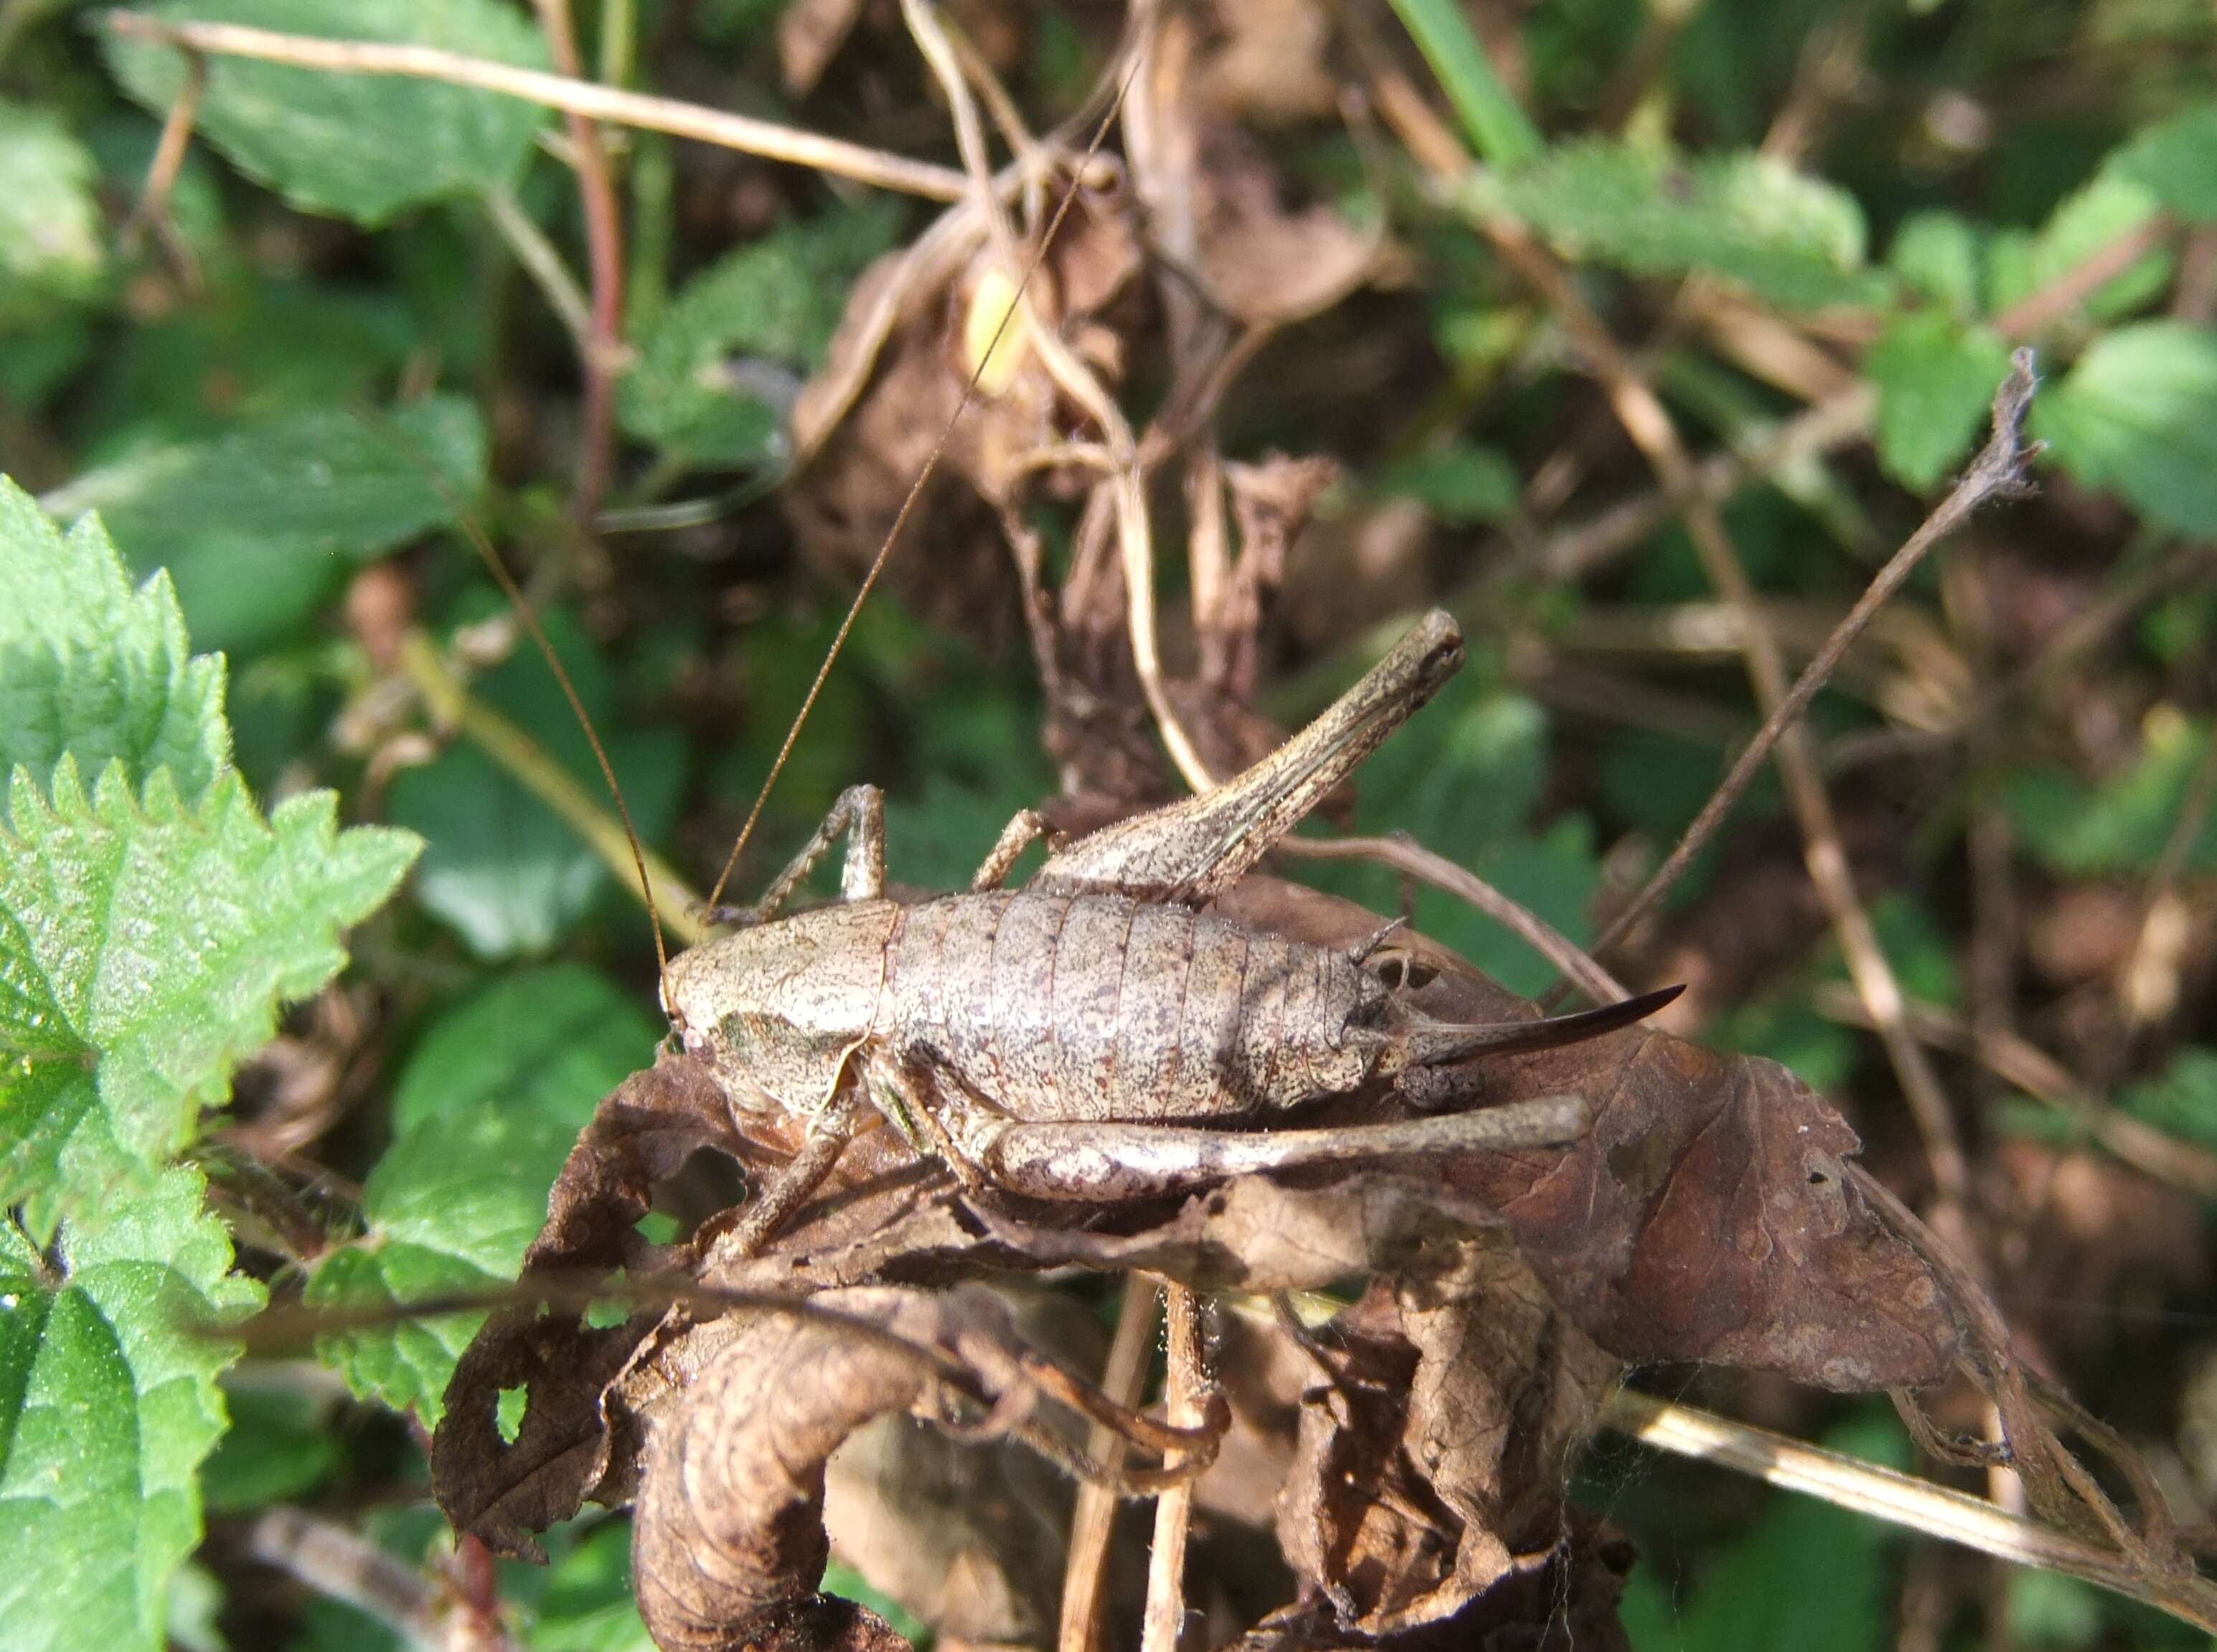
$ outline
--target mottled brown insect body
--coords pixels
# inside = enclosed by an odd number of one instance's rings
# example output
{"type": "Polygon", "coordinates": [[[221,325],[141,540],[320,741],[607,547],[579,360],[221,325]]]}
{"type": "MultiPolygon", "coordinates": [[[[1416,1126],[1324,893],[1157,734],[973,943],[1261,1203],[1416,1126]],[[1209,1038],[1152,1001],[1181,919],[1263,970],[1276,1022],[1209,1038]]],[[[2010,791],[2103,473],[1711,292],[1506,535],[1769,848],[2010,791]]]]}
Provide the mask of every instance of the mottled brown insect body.
{"type": "Polygon", "coordinates": [[[1362,1082],[1385,1047],[1377,1027],[1388,1006],[1385,986],[1344,954],[1287,940],[1208,915],[1119,896],[993,892],[948,897],[906,908],[881,901],[835,906],[750,930],[681,958],[672,971],[673,1002],[686,1004],[694,967],[752,979],[751,1006],[701,1026],[702,1048],[727,1050],[748,1078],[787,1109],[811,1111],[831,1090],[839,1055],[865,1040],[914,1068],[930,1066],[962,1091],[1016,1119],[1079,1121],[1215,1119],[1290,1107],[1362,1082]],[[808,1058],[778,1060],[765,1018],[808,1058]]]}
{"type": "MultiPolygon", "coordinates": [[[[1432,613],[1323,716],[1252,768],[1208,792],[1058,847],[1022,890],[998,887],[1044,823],[1028,812],[1010,823],[968,891],[907,906],[885,898],[882,804],[874,788],[854,787],[737,930],[673,959],[664,983],[668,1008],[689,1051],[709,1063],[736,1106],[810,1119],[814,1148],[794,1162],[794,1190],[820,1176],[871,1107],[974,1186],[988,1180],[1045,1199],[1118,1197],[1166,1189],[1230,1173],[1415,1150],[1568,1141],[1584,1127],[1586,1104],[1573,1096],[1410,1131],[1399,1126],[1238,1137],[1225,1125],[1269,1119],[1323,1096],[1485,1051],[1537,1048],[1597,1033],[1651,1013],[1669,994],[1549,1020],[1467,1026],[1436,1023],[1411,1012],[1371,967],[1391,925],[1367,945],[1344,952],[1300,943],[1205,910],[1460,666],[1461,641],[1451,618],[1432,613]],[[780,909],[842,833],[851,835],[838,903],[786,917],[780,909]]],[[[765,1230],[800,1193],[788,1188],[759,1203],[765,1230]]]]}

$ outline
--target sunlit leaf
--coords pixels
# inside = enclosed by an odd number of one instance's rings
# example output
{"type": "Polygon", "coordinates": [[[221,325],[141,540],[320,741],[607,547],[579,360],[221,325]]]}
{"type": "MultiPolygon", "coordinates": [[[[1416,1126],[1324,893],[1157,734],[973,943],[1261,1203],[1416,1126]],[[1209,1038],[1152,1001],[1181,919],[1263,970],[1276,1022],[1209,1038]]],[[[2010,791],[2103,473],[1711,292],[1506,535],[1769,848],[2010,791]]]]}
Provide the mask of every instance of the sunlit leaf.
{"type": "Polygon", "coordinates": [[[182,795],[197,796],[228,762],[229,736],[222,719],[224,669],[221,659],[189,655],[182,618],[166,576],[158,573],[135,591],[99,520],[88,517],[66,536],[15,484],[0,477],[0,769],[23,764],[40,777],[49,774],[65,752],[74,755],[81,773],[98,774],[118,760],[134,785],[156,768],[166,768],[182,795]]]}
{"type": "Polygon", "coordinates": [[[2217,101],[2202,101],[2139,133],[2111,161],[2111,170],[2150,190],[2169,210],[2190,221],[2205,222],[2217,218],[2217,101]]]}
{"type": "MultiPolygon", "coordinates": [[[[531,102],[424,79],[383,75],[340,74],[217,55],[209,59],[197,128],[243,171],[276,189],[293,206],[379,225],[413,206],[454,195],[480,194],[506,184],[518,171],[547,114],[531,102]]],[[[226,22],[316,37],[418,45],[536,69],[547,67],[543,40],[521,11],[490,0],[173,0],[149,9],[164,20],[226,22]]],[[[110,62],[127,90],[158,116],[173,104],[184,84],[185,59],[169,46],[111,35],[107,42],[110,62]]]]}
{"type": "Polygon", "coordinates": [[[1854,199],[1837,187],[1800,173],[1774,159],[1751,153],[1683,157],[1613,139],[1587,139],[1558,147],[1528,167],[1473,185],[1468,199],[1478,210],[1503,210],[1530,226],[1567,255],[1614,265],[1640,275],[1678,275],[1698,270],[1727,278],[1783,306],[1798,309],[1871,301],[1884,291],[1884,279],[1865,267],[1865,221],[1854,199]]]}
{"type": "Polygon", "coordinates": [[[2123,327],[2099,336],[2061,380],[2045,390],[2032,411],[2033,433],[2050,442],[2053,459],[2085,486],[2110,490],[2157,523],[2191,534],[2217,533],[2217,330],[2185,321],[2158,320],[2123,327]]]}
{"type": "Polygon", "coordinates": [[[1961,324],[1936,311],[1924,311],[1893,319],[1864,358],[1864,371],[1878,391],[1877,447],[1881,463],[1890,476],[1915,492],[1930,491],[1963,462],[1985,425],[1992,398],[2009,367],[2009,347],[1988,329],[1961,324]]]}
{"type": "Polygon", "coordinates": [[[196,1173],[173,1168],[129,1199],[79,1211],[41,1248],[12,1223],[0,1221],[0,1540],[19,1561],[0,1573],[0,1616],[10,1652],[161,1652],[170,1573],[195,1546],[201,1531],[196,1470],[225,1427],[225,1408],[215,1379],[238,1353],[236,1345],[190,1334],[184,1326],[239,1316],[262,1300],[261,1286],[229,1273],[232,1243],[221,1223],[202,1211],[203,1182],[196,1173]]]}

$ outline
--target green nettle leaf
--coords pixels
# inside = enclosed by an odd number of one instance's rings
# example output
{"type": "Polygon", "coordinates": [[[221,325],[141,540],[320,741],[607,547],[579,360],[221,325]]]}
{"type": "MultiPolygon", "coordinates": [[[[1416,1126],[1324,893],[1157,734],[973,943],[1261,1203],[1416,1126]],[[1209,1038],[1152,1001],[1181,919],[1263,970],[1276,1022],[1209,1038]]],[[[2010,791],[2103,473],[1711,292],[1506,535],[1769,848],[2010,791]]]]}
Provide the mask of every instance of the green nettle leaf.
{"type": "Polygon", "coordinates": [[[2178,1051],[2161,1075],[2152,1080],[2124,1087],[2118,1097],[2118,1105],[2131,1113],[2169,1132],[2206,1147],[2217,1145],[2217,1050],[2190,1045],[2178,1051]]]}
{"type": "Polygon", "coordinates": [[[225,1427],[217,1376],[237,1355],[237,1346],[182,1333],[181,1324],[236,1317],[260,1304],[261,1286],[229,1271],[232,1250],[223,1224],[202,1210],[203,1182],[196,1172],[170,1168],[145,1192],[66,1221],[50,1246],[35,1247],[13,1223],[0,1221],[0,1542],[19,1561],[0,1575],[0,1616],[12,1651],[159,1652],[171,1573],[196,1545],[201,1531],[195,1471],[225,1427]]]}
{"type": "Polygon", "coordinates": [[[1590,139],[1559,146],[1539,161],[1504,176],[1488,176],[1474,186],[1469,200],[1479,211],[1506,211],[1573,257],[1591,259],[1645,275],[1679,275],[1699,270],[1725,277],[1784,307],[1801,309],[1873,301],[1885,292],[1885,278],[1865,266],[1865,225],[1861,208],[1845,191],[1753,152],[1688,157],[1612,139],[1590,139]]]}
{"type": "MultiPolygon", "coordinates": [[[[2152,217],[2161,206],[2153,191],[2113,167],[2107,167],[2086,185],[2065,199],[2037,232],[2005,231],[1995,236],[1989,247],[1989,295],[1992,310],[2001,311],[2066,274],[2094,254],[2152,217]]],[[[2105,283],[2081,304],[2085,313],[2098,320],[2119,319],[2146,305],[2167,287],[2175,259],[2159,248],[2148,253],[2105,283]]]]}
{"type": "Polygon", "coordinates": [[[0,101],[0,330],[30,326],[47,320],[58,311],[90,299],[99,293],[105,272],[102,230],[94,186],[97,174],[93,157],[51,112],[0,101]]]}
{"type": "Polygon", "coordinates": [[[2217,220],[2217,101],[2204,101],[2140,133],[2119,151],[2109,165],[2120,175],[2149,189],[2171,212],[2193,222],[2217,220]]]}
{"type": "Polygon", "coordinates": [[[195,637],[206,646],[243,648],[273,641],[314,611],[352,569],[455,518],[483,486],[486,461],[485,432],[473,404],[440,394],[381,416],[331,408],[289,412],[203,441],[148,448],[87,473],[41,502],[58,518],[96,509],[136,564],[168,568],[195,637]]]}
{"type": "Polygon", "coordinates": [[[1385,467],[1375,484],[1381,492],[1409,498],[1423,507],[1438,522],[1458,527],[1498,523],[1515,514],[1521,494],[1521,482],[1515,466],[1498,450],[1460,443],[1442,449],[1415,455],[1385,467]]]}
{"type": "Polygon", "coordinates": [[[619,387],[618,413],[627,434],[692,465],[721,466],[760,465],[781,456],[785,409],[829,342],[855,276],[891,243],[897,223],[893,211],[875,208],[838,212],[815,221],[781,230],[727,256],[696,276],[664,307],[638,342],[639,358],[619,387]]]}
{"type": "Polygon", "coordinates": [[[1985,327],[1966,326],[1935,311],[1893,317],[1864,357],[1863,368],[1878,391],[1877,447],[1882,465],[1891,477],[1915,492],[1929,491],[1959,465],[1983,431],[1995,389],[2009,369],[2009,347],[1985,327]]]}
{"type": "Polygon", "coordinates": [[[1897,229],[1887,255],[1887,264],[1904,282],[1943,303],[1958,316],[1968,317],[1979,311],[1983,273],[1983,235],[1978,227],[1955,213],[1933,210],[1911,213],[1897,229]]]}
{"type": "MultiPolygon", "coordinates": [[[[2148,871],[2161,855],[2175,829],[2209,735],[2171,712],[2148,718],[2144,747],[2135,761],[2096,786],[2064,769],[2044,766],[2011,776],[2003,790],[2003,803],[2013,829],[2029,853],[2047,869],[2071,878],[2148,871]]],[[[2209,821],[2187,850],[2186,868],[2198,872],[2217,868],[2217,821],[2209,821]]]]}
{"type": "MultiPolygon", "coordinates": [[[[388,817],[423,835],[427,846],[413,890],[429,911],[454,929],[479,957],[492,959],[543,954],[588,913],[609,886],[608,868],[571,826],[473,746],[456,743],[431,762],[396,775],[388,799],[388,817]]],[[[615,699],[605,662],[565,612],[543,615],[546,630],[602,737],[639,831],[649,842],[659,838],[673,820],[683,780],[685,743],[674,730],[626,730],[614,721],[615,699]]],[[[571,709],[536,652],[521,651],[475,681],[476,695],[514,720],[596,796],[605,784],[571,709]]]]}
{"type": "Polygon", "coordinates": [[[2052,459],[2088,487],[2109,489],[2156,523],[2189,533],[2217,533],[2217,330],[2183,321],[2158,320],[2121,328],[2098,337],[2060,381],[2046,391],[2033,410],[2032,429],[2050,444],[2052,459]]]}
{"type": "MultiPolygon", "coordinates": [[[[378,226],[417,204],[503,188],[516,176],[547,114],[533,104],[477,90],[399,77],[335,74],[232,58],[211,58],[197,128],[244,172],[278,190],[293,206],[378,226]]],[[[427,46],[535,69],[548,66],[542,37],[521,12],[491,0],[174,0],[151,11],[166,20],[220,22],[321,37],[427,46]]],[[[110,37],[106,46],[112,68],[130,95],[158,115],[168,109],[182,89],[186,64],[178,51],[153,43],[110,37]]]]}
{"type": "Polygon", "coordinates": [[[341,1437],[328,1413],[332,1409],[298,1387],[227,1387],[225,1399],[232,1425],[203,1468],[201,1484],[205,1505],[216,1513],[237,1513],[302,1497],[337,1471],[346,1458],[341,1437]]]}
{"type": "MultiPolygon", "coordinates": [[[[368,1231],[362,1242],[335,1251],[318,1268],[306,1296],[316,1304],[402,1304],[435,1291],[485,1286],[512,1279],[546,1217],[548,1189],[578,1133],[603,1095],[649,1058],[663,1028],[630,995],[593,971],[568,964],[507,976],[434,1025],[402,1072],[394,1110],[395,1141],[367,1179],[363,1207],[368,1231]]],[[[322,1357],[341,1368],[356,1392],[436,1422],[447,1380],[484,1316],[459,1315],[322,1338],[322,1357]]]]}
{"type": "Polygon", "coordinates": [[[190,656],[182,616],[166,576],[158,573],[135,592],[100,520],[88,515],[66,537],[21,488],[0,477],[0,769],[25,765],[37,776],[49,774],[65,752],[74,755],[81,771],[97,774],[118,760],[134,785],[157,767],[167,768],[181,794],[196,796],[229,764],[229,735],[222,718],[225,668],[220,658],[190,656]]]}
{"type": "Polygon", "coordinates": [[[0,1051],[15,1064],[0,1071],[0,1201],[59,1214],[146,1174],[192,1139],[200,1108],[224,1103],[232,1068],[275,1035],[277,1003],[316,991],[346,961],[337,935],[385,901],[420,847],[411,834],[382,829],[337,829],[334,795],[311,792],[287,800],[265,822],[235,773],[224,773],[196,803],[182,801],[167,770],[157,770],[136,796],[120,763],[109,766],[89,795],[72,757],[55,768],[49,798],[26,768],[15,771],[7,829],[0,830],[0,1051]]]}

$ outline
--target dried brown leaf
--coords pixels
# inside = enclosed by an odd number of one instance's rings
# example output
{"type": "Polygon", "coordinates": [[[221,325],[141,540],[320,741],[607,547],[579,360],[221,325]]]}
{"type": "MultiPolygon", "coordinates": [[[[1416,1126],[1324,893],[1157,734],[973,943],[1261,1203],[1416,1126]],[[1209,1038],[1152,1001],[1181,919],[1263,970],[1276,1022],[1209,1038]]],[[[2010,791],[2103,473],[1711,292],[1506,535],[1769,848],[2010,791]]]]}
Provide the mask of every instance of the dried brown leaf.
{"type": "Polygon", "coordinates": [[[844,1440],[877,1417],[915,1409],[929,1417],[948,1414],[941,1378],[948,1370],[967,1372],[977,1390],[1002,1392],[1013,1335],[1004,1305],[989,1292],[971,1289],[937,1295],[870,1289],[824,1293],[807,1316],[748,1316],[681,1394],[650,1420],[633,1530],[633,1575],[642,1616],[664,1652],[700,1652],[750,1645],[878,1648],[890,1633],[877,1618],[845,1617],[818,1593],[830,1550],[823,1515],[827,1459],[844,1440]]]}
{"type": "MultiPolygon", "coordinates": [[[[1948,1293],[1932,1270],[1841,1173],[1860,1142],[1837,1113],[1785,1068],[1757,1058],[1721,1055],[1652,1030],[1634,1028],[1564,1048],[1473,1063],[1469,1076],[1488,1105],[1572,1092],[1585,1095],[1596,1113],[1590,1133],[1567,1153],[1472,1154],[1436,1167],[1448,1186],[1496,1211],[1554,1299],[1583,1330],[1621,1359],[1707,1360],[1775,1371],[1824,1386],[1847,1390],[1918,1385],[1942,1379],[1954,1365],[1958,1339],[1948,1293]]],[[[1271,879],[1251,877],[1220,904],[1282,932],[1323,944],[1348,945],[1378,922],[1366,909],[1271,879]]],[[[1437,974],[1410,995],[1417,1008],[1448,1020],[1501,1020],[1533,1012],[1445,949],[1411,934],[1409,958],[1437,974]]]]}
{"type": "Polygon", "coordinates": [[[1467,1243],[1453,1272],[1393,1284],[1382,1279],[1333,1321],[1323,1359],[1333,1371],[1305,1395],[1294,1468],[1277,1505],[1281,1543],[1298,1573],[1333,1603],[1343,1626],[1377,1637],[1448,1618],[1504,1578],[1541,1568],[1558,1544],[1566,1456],[1590,1431],[1601,1397],[1619,1375],[1619,1364],[1566,1322],[1510,1245],[1500,1238],[1467,1243]]]}
{"type": "Polygon", "coordinates": [[[1335,304],[1362,282],[1375,259],[1380,243],[1325,205],[1288,207],[1286,181],[1251,134],[1230,121],[1197,111],[1198,158],[1192,179],[1199,277],[1211,300],[1221,311],[1250,324],[1281,324],[1306,318],[1335,304]]]}
{"type": "Polygon", "coordinates": [[[1636,1555],[1630,1542],[1602,1521],[1572,1510],[1565,1517],[1564,1540],[1543,1566],[1510,1575],[1450,1617],[1380,1638],[1340,1626],[1328,1602],[1313,1597],[1271,1615],[1225,1652],[1629,1652],[1631,1643],[1617,1616],[1617,1603],[1636,1555]]]}
{"type": "MultiPolygon", "coordinates": [[[[1014,278],[979,233],[889,253],[868,270],[851,293],[824,367],[804,389],[793,411],[794,447],[807,461],[783,496],[805,551],[817,565],[852,581],[872,564],[934,447],[946,436],[942,464],[912,511],[904,532],[918,539],[889,565],[888,579],[928,620],[957,628],[999,635],[1015,611],[997,528],[1001,511],[1016,508],[1057,474],[1037,457],[1071,435],[1076,419],[1026,337],[1022,317],[1010,320],[966,412],[953,421],[987,341],[1014,291],[1014,278]]],[[[1074,203],[1025,297],[1042,326],[1058,329],[1113,380],[1125,353],[1121,324],[1109,315],[1140,266],[1138,238],[1121,196],[1088,190],[1074,203]]]]}

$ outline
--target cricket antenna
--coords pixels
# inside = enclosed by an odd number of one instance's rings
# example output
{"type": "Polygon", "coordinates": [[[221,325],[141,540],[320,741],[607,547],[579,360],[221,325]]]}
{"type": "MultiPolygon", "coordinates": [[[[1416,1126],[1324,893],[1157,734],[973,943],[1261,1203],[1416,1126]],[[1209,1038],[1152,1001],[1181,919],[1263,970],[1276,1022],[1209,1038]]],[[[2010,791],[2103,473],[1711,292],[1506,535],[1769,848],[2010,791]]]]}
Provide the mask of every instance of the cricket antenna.
{"type": "Polygon", "coordinates": [[[669,955],[659,909],[645,852],[611,762],[572,681],[522,589],[485,532],[468,511],[456,509],[455,522],[489,570],[551,671],[584,736],[614,803],[639,879],[640,891],[650,922],[657,963],[658,994],[666,1006],[669,955]]]}
{"type": "Polygon", "coordinates": [[[961,417],[974,401],[977,388],[1077,196],[1086,166],[1098,153],[1123,104],[1146,53],[1133,49],[1125,70],[1016,289],[963,388],[960,398],[917,473],[839,626],[707,899],[707,907],[716,909],[781,774],[861,611],[887,564],[903,527],[937,467],[961,417]]]}

